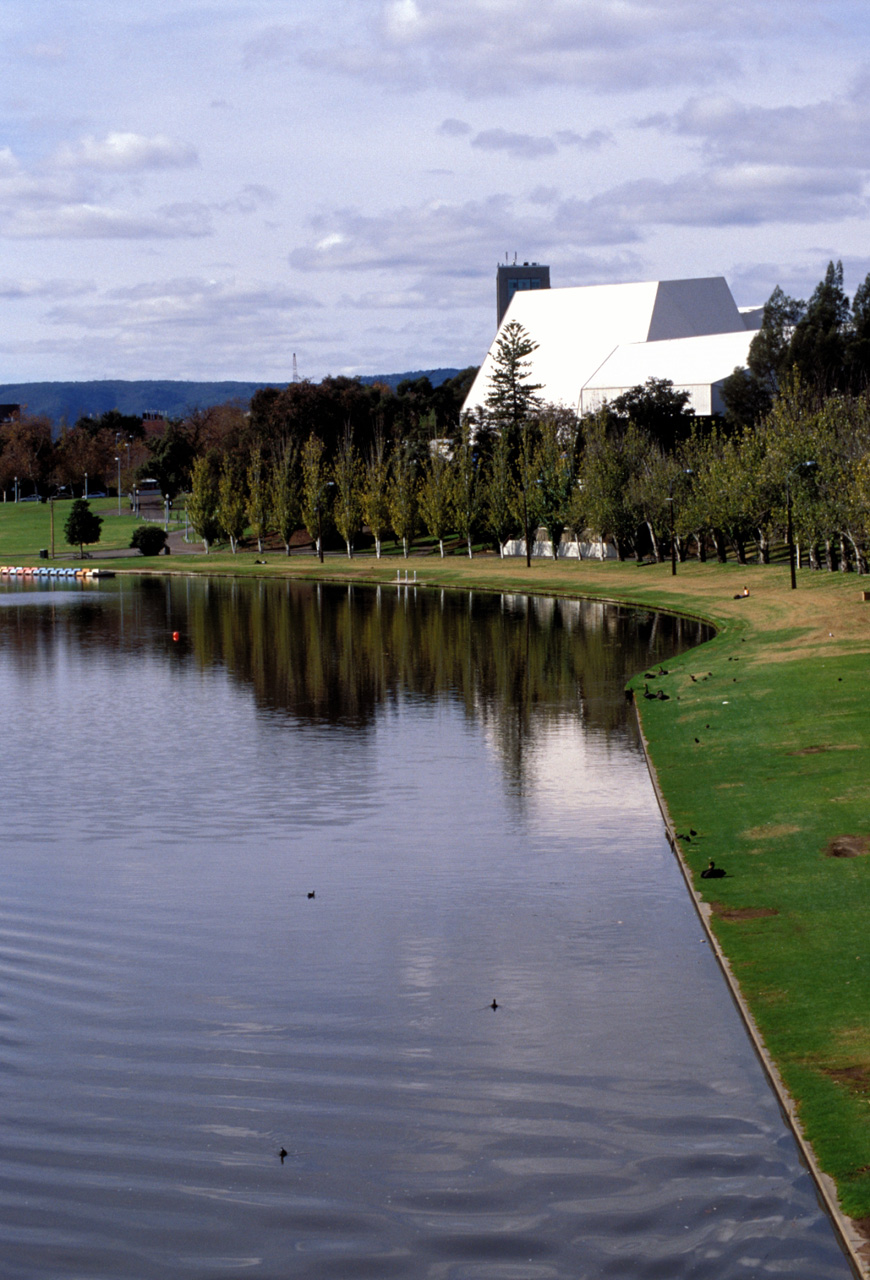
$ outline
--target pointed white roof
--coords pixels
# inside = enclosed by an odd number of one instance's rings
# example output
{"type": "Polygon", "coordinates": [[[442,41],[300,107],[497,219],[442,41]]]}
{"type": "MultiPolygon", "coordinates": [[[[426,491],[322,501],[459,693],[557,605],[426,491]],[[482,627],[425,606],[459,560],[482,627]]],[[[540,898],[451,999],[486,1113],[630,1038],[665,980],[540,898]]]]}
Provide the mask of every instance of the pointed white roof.
{"type": "MultiPolygon", "coordinates": [[[[704,278],[517,292],[513,298],[501,326],[517,319],[538,347],[530,360],[531,381],[543,384],[542,399],[579,409],[582,390],[617,349],[628,344],[652,344],[711,334],[738,333],[747,336],[746,326],[723,277],[704,278]]],[[[495,353],[497,334],[465,401],[466,411],[484,406],[495,353]]],[[[629,385],[646,382],[649,373],[629,385]]]]}

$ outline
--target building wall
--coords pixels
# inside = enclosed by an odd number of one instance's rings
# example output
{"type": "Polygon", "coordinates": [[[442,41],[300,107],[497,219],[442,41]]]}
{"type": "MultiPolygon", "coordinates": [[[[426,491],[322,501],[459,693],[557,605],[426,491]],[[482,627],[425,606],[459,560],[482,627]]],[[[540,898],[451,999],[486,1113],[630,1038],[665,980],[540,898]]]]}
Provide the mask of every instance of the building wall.
{"type": "Polygon", "coordinates": [[[497,326],[500,326],[511,300],[516,293],[550,288],[549,266],[527,262],[522,264],[502,265],[497,266],[497,326]]]}

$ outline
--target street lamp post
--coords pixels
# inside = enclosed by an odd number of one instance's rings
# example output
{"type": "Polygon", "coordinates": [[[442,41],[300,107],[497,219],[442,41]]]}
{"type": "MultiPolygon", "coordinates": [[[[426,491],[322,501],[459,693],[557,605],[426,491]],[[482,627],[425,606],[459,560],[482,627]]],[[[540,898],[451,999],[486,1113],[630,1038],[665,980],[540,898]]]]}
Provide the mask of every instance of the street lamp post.
{"type": "Polygon", "coordinates": [[[88,498],[88,474],[86,471],[84,474],[84,497],[86,501],[88,498]]]}
{"type": "Polygon", "coordinates": [[[786,480],[787,538],[790,572],[790,585],[792,590],[796,589],[796,575],[795,550],[793,533],[792,508],[790,481],[792,475],[804,468],[811,468],[817,465],[814,460],[808,460],[798,464],[787,473],[786,480]]]}
{"type": "Polygon", "coordinates": [[[18,477],[14,476],[14,481],[15,503],[18,503],[19,499],[19,484],[18,477]]]}
{"type": "Polygon", "coordinates": [[[118,516],[121,517],[121,462],[120,453],[116,456],[115,460],[117,464],[117,484],[118,506],[118,516]]]}

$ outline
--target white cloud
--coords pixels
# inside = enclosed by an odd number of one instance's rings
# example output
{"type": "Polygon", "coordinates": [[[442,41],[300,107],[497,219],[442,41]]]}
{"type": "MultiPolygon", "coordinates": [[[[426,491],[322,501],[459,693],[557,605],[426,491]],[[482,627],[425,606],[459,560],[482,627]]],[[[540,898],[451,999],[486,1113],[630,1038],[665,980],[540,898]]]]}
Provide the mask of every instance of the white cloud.
{"type": "Polygon", "coordinates": [[[866,216],[868,205],[861,177],[839,169],[809,170],[783,165],[743,164],[687,174],[671,181],[639,180],[623,184],[584,202],[582,208],[589,218],[634,230],[650,225],[711,227],[807,224],[866,216]]]}
{"type": "Polygon", "coordinates": [[[126,173],[175,168],[188,168],[200,163],[194,147],[162,135],[146,137],[134,133],[116,131],[99,140],[91,136],[82,138],[78,142],[61,147],[54,158],[54,164],[61,169],[88,169],[100,171],[126,173]]]}
{"type": "Polygon", "coordinates": [[[15,278],[0,278],[0,297],[8,301],[25,300],[35,298],[46,298],[55,299],[79,296],[92,292],[94,288],[93,282],[55,279],[15,278]]]}
{"type": "Polygon", "coordinates": [[[241,286],[233,282],[182,276],[162,282],[145,282],[132,286],[105,291],[87,302],[56,306],[48,312],[46,319],[53,324],[75,324],[88,329],[130,331],[217,327],[230,328],[253,320],[274,324],[275,315],[320,306],[314,297],[285,287],[269,286],[241,286]]]}
{"type": "MultiPolygon", "coordinates": [[[[599,262],[589,254],[590,248],[629,243],[639,238],[634,225],[608,211],[600,215],[591,203],[559,199],[527,205],[508,195],[499,193],[484,200],[453,204],[442,200],[385,210],[373,216],[356,210],[339,210],[315,220],[310,241],[289,253],[290,266],[306,272],[424,272],[443,289],[445,281],[475,279],[479,297],[483,278],[490,278],[495,259],[512,246],[534,246],[527,251],[539,261],[557,258],[572,264],[599,262]]],[[[428,294],[434,300],[437,288],[430,282],[428,294]]],[[[633,271],[638,269],[637,259],[631,259],[633,271]]]]}
{"type": "Polygon", "coordinates": [[[641,123],[698,141],[704,153],[717,161],[832,168],[837,165],[865,169],[870,168],[870,100],[866,84],[861,84],[849,94],[808,104],[765,107],[743,103],[725,94],[691,98],[677,113],[669,115],[658,114],[641,123]]]}
{"type": "Polygon", "coordinates": [[[115,207],[82,202],[74,204],[57,204],[49,208],[24,208],[0,213],[0,232],[10,239],[168,239],[208,236],[213,230],[209,212],[204,206],[192,204],[169,205],[153,213],[139,214],[115,207]]]}
{"type": "Polygon", "coordinates": [[[359,5],[359,22],[350,31],[345,24],[283,44],[278,54],[274,40],[269,54],[409,88],[448,87],[470,96],[516,93],[530,87],[562,84],[612,92],[638,92],[650,86],[708,82],[723,77],[733,80],[739,71],[749,23],[754,40],[792,37],[826,12],[819,0],[806,0],[797,16],[788,0],[773,0],[762,10],[754,0],[734,0],[729,6],[710,0],[587,0],[581,5],[574,0],[385,0],[377,6],[359,5]]]}

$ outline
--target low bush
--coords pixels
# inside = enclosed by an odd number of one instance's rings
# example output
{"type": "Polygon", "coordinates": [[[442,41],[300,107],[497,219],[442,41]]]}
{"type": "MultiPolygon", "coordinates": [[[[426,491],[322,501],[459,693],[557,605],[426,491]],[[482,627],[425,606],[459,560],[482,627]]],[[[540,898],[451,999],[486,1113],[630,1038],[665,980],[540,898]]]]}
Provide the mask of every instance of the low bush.
{"type": "Polygon", "coordinates": [[[155,525],[142,525],[135,530],[130,544],[131,548],[138,548],[143,556],[150,556],[159,555],[165,548],[167,535],[162,527],[155,525]]]}

